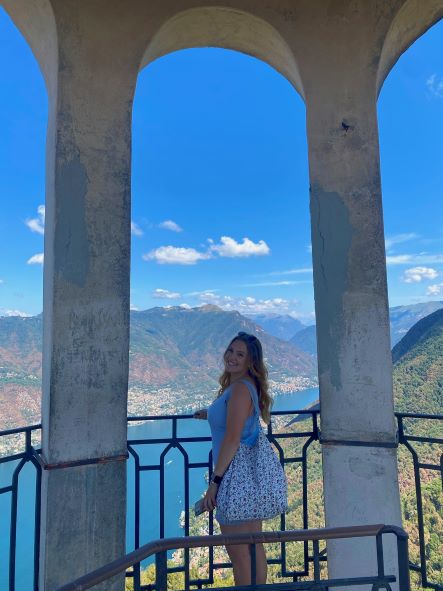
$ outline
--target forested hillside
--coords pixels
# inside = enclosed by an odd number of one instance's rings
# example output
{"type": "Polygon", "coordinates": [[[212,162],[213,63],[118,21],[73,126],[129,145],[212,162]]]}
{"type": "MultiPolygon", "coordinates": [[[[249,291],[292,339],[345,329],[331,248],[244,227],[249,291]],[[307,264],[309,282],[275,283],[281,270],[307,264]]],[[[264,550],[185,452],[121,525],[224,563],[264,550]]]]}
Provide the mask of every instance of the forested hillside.
{"type": "Polygon", "coordinates": [[[394,365],[393,377],[394,381],[395,406],[397,411],[436,414],[443,412],[443,308],[418,321],[394,348],[392,353],[394,365]]]}

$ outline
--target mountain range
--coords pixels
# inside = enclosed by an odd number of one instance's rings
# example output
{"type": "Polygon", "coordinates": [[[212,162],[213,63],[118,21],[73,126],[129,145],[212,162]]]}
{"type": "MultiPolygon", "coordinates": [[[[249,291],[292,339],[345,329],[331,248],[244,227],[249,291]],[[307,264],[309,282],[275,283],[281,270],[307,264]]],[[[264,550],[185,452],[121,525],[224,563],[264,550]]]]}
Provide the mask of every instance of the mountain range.
{"type": "MultiPolygon", "coordinates": [[[[254,320],[272,334],[289,341],[303,351],[313,356],[317,356],[316,330],[316,326],[312,325],[306,326],[295,319],[295,324],[289,321],[292,317],[285,315],[255,315],[254,320]]],[[[390,317],[391,346],[395,346],[413,325],[426,316],[439,309],[443,308],[443,302],[434,301],[406,306],[391,307],[389,311],[390,317]]]]}
{"type": "MultiPolygon", "coordinates": [[[[222,369],[222,355],[230,339],[240,330],[254,334],[263,342],[271,388],[274,394],[289,392],[317,386],[315,326],[303,327],[299,321],[283,315],[262,315],[248,318],[237,312],[226,312],[216,306],[207,305],[197,308],[188,309],[183,307],[155,308],[144,311],[131,311],[130,342],[129,414],[158,414],[177,412],[208,403],[213,398],[218,386],[217,379],[222,369]],[[285,340],[267,332],[263,325],[270,331],[286,337],[295,329],[293,337],[285,340]]],[[[398,307],[391,310],[391,333],[395,339],[410,328],[393,350],[394,366],[394,381],[397,400],[409,400],[400,408],[423,409],[423,404],[413,397],[418,381],[428,401],[431,390],[438,393],[430,406],[434,408],[443,384],[443,338],[440,334],[443,311],[441,301],[398,307]]],[[[0,317],[0,429],[37,422],[40,418],[42,316],[32,317],[0,317]]]]}
{"type": "Polygon", "coordinates": [[[263,313],[259,314],[246,314],[246,316],[252,320],[270,334],[278,338],[289,341],[298,332],[306,328],[306,325],[299,320],[288,314],[266,313],[268,314],[263,313]]]}
{"type": "MultiPolygon", "coordinates": [[[[265,352],[270,382],[273,392],[291,392],[316,385],[316,364],[311,356],[301,351],[293,344],[269,334],[256,323],[237,312],[227,312],[215,306],[208,305],[190,309],[182,307],[154,308],[144,311],[131,311],[130,324],[130,360],[128,413],[133,414],[161,414],[186,410],[189,406],[204,405],[213,399],[218,387],[218,377],[222,370],[222,355],[232,337],[242,330],[255,335],[261,340],[265,352]]],[[[41,389],[42,315],[30,318],[14,317],[0,317],[0,429],[39,421],[41,389]]]]}

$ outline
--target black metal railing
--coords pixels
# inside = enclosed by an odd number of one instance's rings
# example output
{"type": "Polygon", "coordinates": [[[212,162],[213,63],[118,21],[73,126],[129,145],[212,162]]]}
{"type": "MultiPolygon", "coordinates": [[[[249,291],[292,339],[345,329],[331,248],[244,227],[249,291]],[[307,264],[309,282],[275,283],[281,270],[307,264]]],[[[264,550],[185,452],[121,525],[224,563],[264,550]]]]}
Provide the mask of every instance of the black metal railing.
{"type": "MultiPolygon", "coordinates": [[[[143,433],[141,437],[133,437],[134,429],[129,430],[128,449],[131,459],[127,472],[133,480],[133,498],[128,497],[128,521],[133,525],[128,537],[128,548],[138,549],[142,539],[164,538],[168,534],[167,511],[168,480],[166,474],[167,456],[171,452],[180,454],[183,464],[182,488],[183,492],[182,534],[190,537],[191,515],[189,511],[190,501],[198,500],[189,494],[192,489],[197,490],[193,494],[199,496],[204,487],[203,472],[210,474],[212,467],[209,432],[198,435],[193,434],[198,424],[202,428],[203,421],[194,421],[192,415],[128,417],[128,424],[164,425],[159,433],[143,433]],[[156,511],[158,518],[158,531],[146,537],[142,527],[144,506],[142,490],[144,477],[147,473],[157,476],[158,484],[158,503],[156,511]],[[157,459],[146,462],[144,450],[156,448],[157,459]],[[191,449],[196,443],[199,448],[199,459],[191,449]]],[[[0,500],[10,495],[10,520],[0,518],[0,525],[7,529],[0,530],[0,542],[9,536],[9,591],[23,591],[16,588],[18,499],[21,475],[25,466],[32,465],[35,469],[35,489],[33,579],[33,590],[38,591],[38,561],[39,549],[41,465],[39,461],[40,448],[37,440],[41,425],[0,432],[0,447],[6,438],[16,438],[13,452],[0,458],[0,466],[9,466],[10,480],[6,483],[0,482],[0,500]]],[[[423,509],[422,471],[429,469],[442,475],[443,457],[443,436],[434,436],[435,429],[421,429],[429,434],[417,434],[413,422],[438,424],[443,430],[443,415],[428,415],[405,413],[397,413],[399,444],[411,455],[414,474],[419,544],[419,561],[409,567],[421,575],[422,586],[439,590],[443,589],[442,582],[433,580],[428,574],[423,509]],[[428,461],[428,457],[437,457],[436,453],[428,454],[430,446],[438,446],[440,462],[428,461]],[[425,460],[420,459],[421,447],[426,448],[425,460]]],[[[301,522],[295,526],[306,530],[311,526],[308,483],[310,466],[308,456],[313,443],[319,441],[319,410],[273,411],[273,422],[281,422],[283,418],[298,415],[301,420],[288,428],[280,424],[276,430],[269,426],[268,437],[276,449],[284,467],[294,466],[300,475],[298,480],[301,522]]],[[[291,577],[295,581],[308,575],[316,558],[309,543],[304,540],[302,561],[294,567],[288,564],[285,541],[280,544],[279,554],[269,559],[269,564],[277,564],[282,577],[291,577]]],[[[215,560],[213,547],[209,547],[209,576],[198,583],[202,585],[212,581],[214,569],[231,567],[229,563],[215,560]]],[[[169,572],[189,572],[189,551],[184,549],[184,565],[168,566],[169,572]]],[[[140,582],[141,571],[139,562],[126,575],[133,580],[136,589],[140,582]]],[[[206,533],[212,535],[214,531],[213,516],[209,514],[206,533]]],[[[275,529],[286,530],[287,518],[283,515],[275,529]]],[[[325,551],[321,550],[319,561],[326,561],[325,551]]],[[[30,571],[31,561],[29,556],[25,569],[30,571]]]]}
{"type": "Polygon", "coordinates": [[[17,547],[17,539],[18,505],[20,475],[24,467],[29,464],[33,465],[36,471],[35,484],[34,534],[33,571],[33,591],[38,591],[40,535],[40,517],[41,479],[42,469],[37,457],[41,451],[39,447],[33,447],[32,436],[41,431],[41,424],[21,428],[0,431],[0,443],[4,442],[8,437],[15,448],[23,447],[23,451],[17,451],[7,456],[0,456],[0,465],[13,467],[10,484],[0,487],[0,498],[9,493],[10,497],[10,515],[9,532],[0,530],[0,540],[5,540],[9,538],[9,559],[8,563],[9,583],[9,591],[15,591],[17,547]]]}
{"type": "MultiPolygon", "coordinates": [[[[360,526],[306,530],[290,530],[286,531],[251,533],[245,534],[162,539],[147,544],[135,551],[69,583],[60,587],[57,591],[85,591],[116,576],[150,556],[156,556],[155,584],[148,586],[155,591],[168,591],[167,551],[179,548],[185,549],[244,544],[248,544],[250,551],[250,576],[251,584],[242,586],[229,586],[230,591],[280,591],[303,591],[324,591],[334,587],[371,585],[374,591],[383,588],[390,591],[390,584],[398,581],[399,591],[410,591],[408,560],[408,537],[405,531],[399,527],[386,525],[360,526]],[[266,584],[256,584],[256,544],[277,543],[286,544],[292,542],[313,543],[313,577],[308,580],[296,582],[286,582],[266,584]],[[320,566],[320,558],[319,541],[324,540],[353,539],[375,537],[375,549],[377,574],[367,576],[339,578],[334,579],[322,577],[320,566]],[[395,534],[397,546],[398,577],[394,574],[386,574],[384,565],[383,534],[395,534]]],[[[185,578],[184,590],[188,590],[192,582],[185,578]]],[[[223,591],[223,587],[213,587],[214,591],[223,591]]],[[[135,587],[135,591],[148,588],[148,587],[135,587]]]]}
{"type": "Polygon", "coordinates": [[[410,562],[410,569],[419,573],[421,578],[421,585],[426,588],[431,588],[439,591],[443,591],[443,576],[439,582],[430,580],[428,576],[426,548],[425,540],[426,536],[424,525],[424,515],[422,485],[422,471],[439,472],[443,492],[443,415],[429,415],[417,413],[396,413],[399,444],[404,446],[412,456],[415,491],[415,499],[417,510],[417,520],[420,564],[410,562]],[[422,435],[424,434],[415,435],[414,424],[418,421],[429,426],[424,430],[432,434],[422,435]],[[420,459],[421,455],[431,456],[430,461],[424,461],[420,459]],[[439,450],[436,454],[429,451],[433,446],[438,446],[439,450]],[[439,459],[437,463],[431,459],[435,457],[439,459]],[[431,428],[439,425],[439,429],[431,428]],[[414,432],[408,434],[408,429],[414,432]],[[417,444],[422,448],[417,450],[417,444]],[[437,432],[438,437],[432,435],[437,432]]]}
{"type": "MultiPolygon", "coordinates": [[[[209,435],[199,436],[191,436],[179,433],[180,427],[191,420],[195,424],[192,415],[167,415],[162,417],[148,416],[128,418],[128,422],[161,422],[170,424],[170,433],[165,437],[128,438],[128,450],[134,461],[134,514],[133,518],[134,532],[133,548],[138,548],[140,544],[141,484],[141,475],[145,472],[157,473],[159,477],[159,524],[158,537],[165,538],[165,518],[168,513],[165,506],[165,470],[167,454],[174,448],[183,457],[183,489],[184,493],[183,532],[184,536],[190,536],[190,474],[194,471],[203,469],[211,478],[212,464],[211,439],[209,435]],[[140,448],[164,446],[159,452],[158,461],[145,464],[140,460],[140,448]],[[191,461],[187,447],[196,444],[207,444],[205,461],[191,461]]],[[[295,430],[274,432],[272,424],[269,425],[267,436],[276,449],[283,466],[293,465],[301,467],[301,481],[302,529],[309,529],[308,478],[307,454],[311,444],[319,438],[318,419],[319,411],[277,411],[272,413],[274,421],[279,417],[296,414],[307,419],[300,424],[303,430],[295,430]],[[300,442],[296,455],[285,454],[281,444],[285,440],[296,440],[300,442]]],[[[313,558],[310,554],[307,542],[304,542],[303,563],[300,568],[291,570],[288,565],[285,543],[280,546],[280,555],[269,559],[269,564],[279,564],[282,576],[296,579],[307,575],[313,558]]],[[[209,550],[209,572],[207,580],[199,579],[198,584],[210,584],[213,578],[214,569],[230,568],[230,563],[215,561],[212,546],[209,550]]],[[[172,567],[175,572],[189,572],[189,551],[184,551],[184,565],[172,567]]],[[[140,579],[140,564],[136,564],[134,570],[127,573],[127,577],[133,578],[136,589],[140,579]]],[[[214,535],[214,518],[212,512],[207,514],[207,534],[214,535]]],[[[286,515],[282,514],[277,528],[284,531],[286,527],[286,515]]],[[[200,495],[204,486],[196,494],[200,495]]],[[[157,536],[150,535],[151,540],[157,536]]]]}

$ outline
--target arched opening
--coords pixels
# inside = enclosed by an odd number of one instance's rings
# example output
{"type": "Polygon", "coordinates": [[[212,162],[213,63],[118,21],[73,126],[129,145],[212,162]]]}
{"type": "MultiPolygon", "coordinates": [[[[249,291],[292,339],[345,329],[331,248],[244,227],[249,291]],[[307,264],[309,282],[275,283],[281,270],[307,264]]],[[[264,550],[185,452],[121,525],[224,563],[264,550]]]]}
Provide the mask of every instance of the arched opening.
{"type": "Polygon", "coordinates": [[[49,110],[56,100],[56,72],[57,60],[55,23],[50,4],[45,0],[33,3],[17,3],[6,0],[0,10],[1,28],[2,107],[0,115],[2,138],[0,145],[2,164],[3,198],[7,213],[1,220],[1,235],[3,251],[1,279],[0,315],[10,319],[2,332],[3,341],[1,349],[6,357],[1,361],[5,374],[9,376],[0,388],[8,411],[2,414],[0,429],[40,421],[41,394],[41,344],[43,295],[43,241],[46,209],[45,198],[47,191],[44,180],[53,160],[46,158],[52,147],[49,110]],[[14,404],[17,396],[26,398],[21,404],[14,404]],[[16,386],[15,394],[8,391],[16,386]],[[3,394],[5,387],[10,394],[3,394]]]}
{"type": "MultiPolygon", "coordinates": [[[[443,133],[443,21],[440,21],[419,38],[403,53],[383,84],[378,103],[383,198],[393,361],[394,403],[397,412],[439,414],[443,403],[440,332],[442,320],[443,235],[440,221],[443,214],[441,191],[443,179],[443,159],[441,153],[441,137],[443,133]]],[[[399,464],[399,479],[404,525],[409,534],[410,561],[418,565],[421,560],[419,547],[421,534],[417,525],[419,517],[425,524],[422,542],[427,558],[427,577],[430,584],[437,583],[442,566],[441,557],[434,542],[442,536],[442,524],[439,508],[441,504],[441,481],[437,470],[419,469],[416,475],[422,481],[423,512],[415,506],[414,469],[411,455],[404,453],[399,464]]],[[[424,419],[405,419],[405,431],[409,436],[443,438],[439,421],[424,419]]],[[[438,466],[441,451],[438,446],[418,442],[412,444],[420,462],[438,466]]],[[[420,580],[417,574],[411,571],[413,582],[420,588],[420,580]]]]}
{"type": "MultiPolygon", "coordinates": [[[[288,343],[301,327],[313,323],[313,304],[308,195],[308,176],[304,104],[289,82],[267,64],[237,51],[214,48],[183,49],[158,58],[140,73],[133,107],[132,237],[131,284],[131,334],[129,414],[175,414],[208,405],[215,397],[222,353],[230,338],[240,330],[262,331],[270,365],[273,391],[285,409],[305,407],[318,395],[315,388],[304,394],[300,391],[315,384],[316,368],[312,356],[288,343]]],[[[179,518],[185,500],[170,502],[167,491],[165,501],[171,523],[163,524],[170,535],[180,535],[179,518]]],[[[142,539],[151,539],[160,534],[159,514],[146,517],[147,505],[143,505],[142,539]]],[[[153,480],[143,490],[158,491],[158,484],[152,471],[142,477],[153,480]]],[[[196,499],[201,494],[201,485],[191,478],[191,489],[196,499]]],[[[137,427],[137,436],[152,437],[142,425],[137,427]]],[[[194,461],[202,461],[202,451],[189,451],[194,461]]],[[[183,477],[179,466],[175,477],[177,481],[183,477]]],[[[164,425],[170,436],[170,425],[164,425]]]]}
{"type": "MultiPolygon", "coordinates": [[[[296,289],[312,288],[309,265],[309,233],[307,201],[303,210],[301,201],[308,185],[304,127],[304,107],[285,80],[263,63],[235,52],[215,49],[197,50],[193,49],[175,53],[159,60],[141,73],[134,104],[133,211],[132,286],[134,307],[140,309],[158,304],[188,305],[217,304],[226,309],[247,313],[274,312],[297,313],[297,305],[289,302],[296,289]],[[171,79],[180,89],[180,103],[171,89],[171,79]],[[191,283],[187,288],[181,284],[185,279],[191,283]]],[[[299,313],[307,318],[312,310],[312,291],[304,298],[310,302],[299,313]]]]}
{"type": "Polygon", "coordinates": [[[249,13],[226,7],[205,7],[189,9],[178,13],[164,23],[156,33],[149,44],[143,57],[141,67],[143,68],[157,58],[182,49],[204,47],[215,47],[235,50],[257,58],[266,62],[288,79],[303,97],[303,88],[298,67],[293,53],[286,41],[271,24],[249,13]]]}
{"type": "MultiPolygon", "coordinates": [[[[0,120],[1,137],[0,152],[2,167],[2,215],[0,221],[1,251],[0,296],[0,431],[40,422],[41,405],[42,299],[43,293],[43,243],[45,211],[45,149],[48,115],[48,98],[44,78],[28,42],[3,8],[0,8],[0,69],[2,73],[0,120]]],[[[30,462],[18,471],[19,498],[18,507],[20,517],[17,527],[15,582],[18,589],[30,588],[33,584],[34,530],[34,515],[30,508],[35,505],[35,489],[36,469],[30,462]]],[[[0,494],[0,588],[8,588],[10,549],[8,544],[12,493],[0,494]]],[[[1,437],[0,455],[22,452],[24,447],[23,437],[1,437]]],[[[19,469],[17,460],[0,464],[0,488],[10,484],[14,470],[19,469]]]]}
{"type": "Polygon", "coordinates": [[[8,216],[4,216],[1,221],[2,251],[10,254],[3,258],[1,313],[7,316],[29,316],[39,314],[42,309],[42,275],[45,189],[45,141],[48,113],[48,99],[42,74],[29,46],[6,13],[1,8],[2,53],[2,104],[0,125],[2,130],[1,152],[4,207],[8,207],[8,216]]]}
{"type": "Polygon", "coordinates": [[[398,308],[393,322],[398,322],[397,317],[409,311],[410,317],[406,323],[393,326],[392,345],[396,345],[414,323],[440,307],[442,262],[441,251],[442,241],[439,221],[442,211],[440,189],[443,179],[443,162],[440,152],[440,137],[443,130],[441,114],[443,106],[443,93],[439,84],[443,87],[443,62],[440,49],[442,44],[443,20],[425,33],[402,55],[384,83],[378,103],[381,160],[389,294],[390,306],[398,308]]]}
{"type": "Polygon", "coordinates": [[[42,74],[29,46],[2,8],[0,12],[2,43],[1,59],[2,81],[0,123],[2,138],[0,145],[2,168],[2,188],[3,206],[8,213],[1,218],[0,225],[2,246],[1,293],[0,314],[5,325],[1,330],[3,358],[0,362],[4,371],[0,390],[5,411],[2,415],[0,429],[39,421],[41,361],[40,319],[25,319],[42,314],[43,243],[45,208],[45,144],[48,113],[48,99],[42,74]],[[19,335],[24,330],[34,345],[22,351],[19,335]],[[17,404],[17,399],[26,395],[27,404],[17,404]],[[29,416],[23,414],[26,405],[29,416]],[[12,378],[5,377],[12,372],[12,378]]]}

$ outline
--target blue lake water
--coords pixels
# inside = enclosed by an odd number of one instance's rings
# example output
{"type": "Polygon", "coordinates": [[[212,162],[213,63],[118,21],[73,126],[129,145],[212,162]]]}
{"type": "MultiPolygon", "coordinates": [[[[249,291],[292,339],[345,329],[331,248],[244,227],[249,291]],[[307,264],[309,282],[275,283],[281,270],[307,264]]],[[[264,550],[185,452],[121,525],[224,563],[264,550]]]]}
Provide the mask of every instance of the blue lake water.
{"type": "MultiPolygon", "coordinates": [[[[28,463],[21,471],[19,481],[17,533],[16,580],[16,591],[27,591],[32,590],[33,570],[35,484],[35,468],[28,463]]],[[[165,510],[164,537],[183,535],[183,530],[180,524],[180,515],[185,506],[184,475],[184,458],[178,449],[172,449],[164,456],[165,476],[165,510]]],[[[143,471],[140,478],[140,545],[160,537],[160,514],[158,509],[160,498],[160,479],[158,471],[143,471]]],[[[9,581],[9,532],[11,495],[8,493],[0,495],[0,590],[8,589],[9,581]]],[[[128,440],[169,438],[172,434],[172,421],[153,421],[130,427],[128,431],[128,440]]],[[[318,399],[318,389],[310,389],[276,397],[273,409],[279,411],[302,409],[318,399]]],[[[131,456],[128,465],[128,474],[127,551],[134,549],[134,461],[131,456]]],[[[134,450],[138,453],[141,465],[158,464],[166,444],[134,445],[134,450]]],[[[192,505],[199,498],[206,488],[204,468],[195,468],[190,470],[189,491],[189,504],[192,505]]],[[[207,421],[184,420],[178,422],[177,435],[187,437],[209,436],[207,421]]],[[[207,462],[210,448],[210,441],[184,444],[190,462],[207,462]]],[[[18,463],[0,464],[0,488],[11,484],[12,473],[18,463]]]]}

